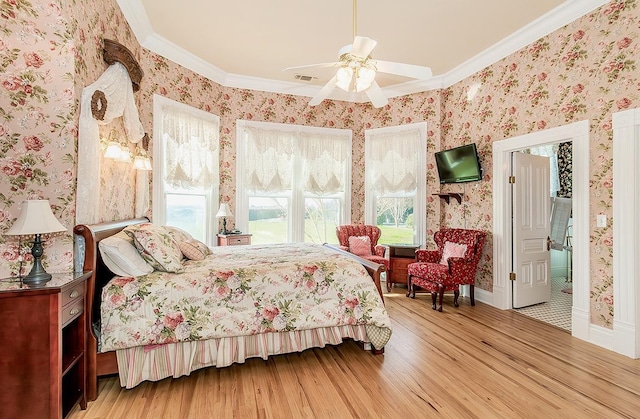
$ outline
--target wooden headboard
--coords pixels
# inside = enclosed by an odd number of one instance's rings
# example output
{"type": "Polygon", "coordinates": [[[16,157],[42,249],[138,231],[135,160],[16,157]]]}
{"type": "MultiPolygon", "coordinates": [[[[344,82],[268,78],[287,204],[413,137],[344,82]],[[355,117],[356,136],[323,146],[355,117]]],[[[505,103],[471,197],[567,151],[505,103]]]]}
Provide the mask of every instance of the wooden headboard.
{"type": "Polygon", "coordinates": [[[100,241],[122,231],[126,226],[149,222],[147,218],[143,217],[88,225],[81,224],[74,227],[74,233],[84,238],[85,244],[84,270],[91,270],[93,275],[87,280],[85,311],[88,315],[87,328],[87,349],[86,353],[87,363],[87,395],[90,400],[95,400],[97,396],[97,376],[117,373],[117,367],[114,353],[98,354],[98,338],[95,334],[93,327],[94,322],[100,319],[100,304],[102,289],[115,275],[103,263],[98,247],[100,241]]]}

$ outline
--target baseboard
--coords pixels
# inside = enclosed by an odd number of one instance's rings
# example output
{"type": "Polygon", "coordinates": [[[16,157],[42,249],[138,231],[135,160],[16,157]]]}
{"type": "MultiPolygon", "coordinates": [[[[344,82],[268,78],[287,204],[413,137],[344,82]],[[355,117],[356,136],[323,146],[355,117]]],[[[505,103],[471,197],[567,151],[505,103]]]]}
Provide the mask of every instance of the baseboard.
{"type": "Polygon", "coordinates": [[[636,343],[635,325],[617,320],[614,317],[612,334],[613,350],[616,352],[634,359],[638,359],[640,355],[636,343]]]}
{"type": "Polygon", "coordinates": [[[603,348],[613,351],[613,330],[605,328],[601,326],[590,324],[589,333],[589,338],[587,341],[603,348]]]}
{"type": "Polygon", "coordinates": [[[476,287],[474,289],[474,296],[476,301],[491,305],[493,306],[493,294],[492,292],[481,289],[480,289],[476,287]]]}

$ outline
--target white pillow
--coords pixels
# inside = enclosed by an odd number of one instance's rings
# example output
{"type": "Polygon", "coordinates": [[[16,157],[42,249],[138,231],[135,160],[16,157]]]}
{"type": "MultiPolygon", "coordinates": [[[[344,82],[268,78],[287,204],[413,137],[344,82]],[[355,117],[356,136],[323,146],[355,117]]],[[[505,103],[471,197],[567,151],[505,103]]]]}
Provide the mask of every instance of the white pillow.
{"type": "Polygon", "coordinates": [[[144,260],[134,245],[133,240],[123,231],[100,241],[98,245],[101,256],[104,263],[114,274],[121,276],[139,276],[148,274],[154,271],[153,267],[144,260]]]}

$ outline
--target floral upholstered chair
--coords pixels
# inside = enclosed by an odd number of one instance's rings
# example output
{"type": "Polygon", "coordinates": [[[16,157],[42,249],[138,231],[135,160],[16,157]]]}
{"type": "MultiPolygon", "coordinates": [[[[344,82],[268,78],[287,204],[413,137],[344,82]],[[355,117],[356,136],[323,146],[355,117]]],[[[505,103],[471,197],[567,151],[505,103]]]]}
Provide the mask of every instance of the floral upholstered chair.
{"type": "Polygon", "coordinates": [[[355,225],[342,225],[336,227],[336,234],[339,241],[339,247],[344,250],[379,264],[384,265],[387,271],[389,268],[389,260],[385,258],[386,246],[376,244],[381,236],[381,231],[379,227],[372,225],[367,225],[361,224],[355,225]]]}
{"type": "Polygon", "coordinates": [[[475,305],[474,294],[474,287],[476,270],[482,251],[486,236],[486,232],[475,230],[444,228],[434,234],[434,240],[437,245],[437,250],[426,250],[420,249],[416,251],[416,262],[408,264],[408,288],[407,297],[415,298],[415,287],[419,287],[431,292],[432,300],[432,308],[441,312],[442,308],[443,295],[445,291],[454,291],[454,306],[458,308],[459,285],[470,285],[470,298],[471,306],[475,305]],[[436,305],[436,296],[440,297],[436,305]]]}

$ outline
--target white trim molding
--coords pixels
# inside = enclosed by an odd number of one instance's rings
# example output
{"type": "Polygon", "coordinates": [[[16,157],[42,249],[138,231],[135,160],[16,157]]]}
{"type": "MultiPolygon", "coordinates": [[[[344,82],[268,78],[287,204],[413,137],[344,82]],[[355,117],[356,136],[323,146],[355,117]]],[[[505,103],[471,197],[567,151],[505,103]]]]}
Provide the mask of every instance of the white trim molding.
{"type": "Polygon", "coordinates": [[[508,179],[510,172],[510,156],[512,152],[531,147],[567,141],[572,141],[572,154],[573,174],[572,179],[573,221],[573,259],[578,262],[573,264],[573,279],[572,336],[595,343],[590,340],[590,288],[589,187],[589,120],[579,122],[507,139],[493,143],[493,275],[494,279],[492,305],[501,309],[512,309],[512,287],[509,277],[512,253],[511,222],[511,189],[508,179]]]}
{"type": "MultiPolygon", "coordinates": [[[[383,88],[385,96],[389,98],[449,87],[556,30],[605,4],[611,0],[568,0],[539,18],[446,73],[423,81],[411,81],[383,88]]],[[[211,63],[205,61],[154,32],[145,10],[142,0],[116,0],[119,6],[136,37],[140,45],[191,70],[216,82],[223,86],[285,94],[290,94],[314,97],[323,86],[311,86],[306,84],[259,78],[227,73],[211,63]]],[[[364,93],[348,93],[335,88],[329,99],[362,103],[370,101],[364,93]]]]}
{"type": "Polygon", "coordinates": [[[640,233],[640,175],[640,108],[614,113],[613,117],[613,264],[613,288],[614,314],[612,343],[614,351],[636,359],[640,357],[640,311],[635,303],[640,302],[640,233]]]}

